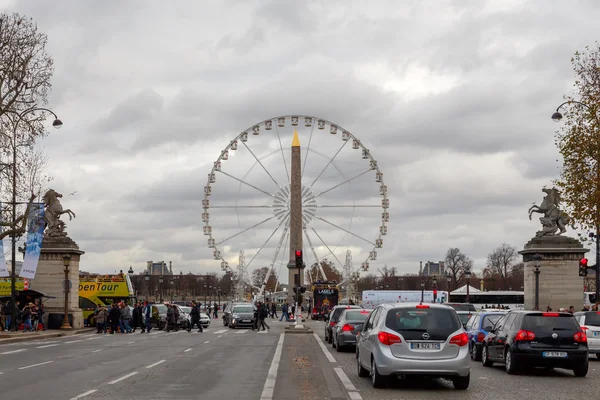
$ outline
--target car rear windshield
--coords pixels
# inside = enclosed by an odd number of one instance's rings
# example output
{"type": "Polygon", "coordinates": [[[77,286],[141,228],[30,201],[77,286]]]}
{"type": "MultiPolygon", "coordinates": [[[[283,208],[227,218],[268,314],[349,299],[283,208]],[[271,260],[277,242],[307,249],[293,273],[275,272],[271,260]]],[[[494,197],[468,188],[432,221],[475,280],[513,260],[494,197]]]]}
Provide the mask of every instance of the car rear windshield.
{"type": "Polygon", "coordinates": [[[345,317],[347,321],[349,321],[364,322],[368,317],[370,313],[370,310],[362,310],[358,311],[351,310],[353,311],[348,310],[350,311],[347,311],[345,317]]]}
{"type": "Polygon", "coordinates": [[[233,308],[233,313],[252,313],[254,312],[254,308],[251,306],[238,306],[233,308]]]}
{"type": "Polygon", "coordinates": [[[398,308],[388,311],[386,322],[386,327],[399,333],[407,340],[439,340],[443,341],[447,340],[448,336],[462,328],[462,324],[453,310],[437,308],[398,308]]]}
{"type": "Polygon", "coordinates": [[[600,327],[600,312],[592,311],[591,312],[587,312],[585,315],[585,325],[592,326],[600,327]]]}
{"type": "Polygon", "coordinates": [[[533,331],[543,331],[566,330],[579,330],[579,326],[573,315],[567,314],[546,313],[542,314],[529,314],[524,317],[523,324],[523,329],[533,331]]]}
{"type": "Polygon", "coordinates": [[[464,304],[450,303],[449,306],[453,308],[457,311],[476,311],[475,307],[471,304],[464,304]]]}
{"type": "Polygon", "coordinates": [[[461,313],[462,314],[458,314],[459,318],[463,324],[466,324],[471,317],[473,315],[469,314],[465,314],[461,313]]]}
{"type": "MultiPolygon", "coordinates": [[[[336,308],[331,315],[331,321],[338,321],[341,314],[344,310],[348,309],[349,308],[341,307],[340,308],[336,308]]],[[[359,307],[348,307],[352,309],[356,309],[359,307]]]]}
{"type": "Polygon", "coordinates": [[[484,317],[481,326],[484,328],[488,326],[493,327],[496,323],[504,314],[494,314],[492,315],[488,315],[484,317]]]}

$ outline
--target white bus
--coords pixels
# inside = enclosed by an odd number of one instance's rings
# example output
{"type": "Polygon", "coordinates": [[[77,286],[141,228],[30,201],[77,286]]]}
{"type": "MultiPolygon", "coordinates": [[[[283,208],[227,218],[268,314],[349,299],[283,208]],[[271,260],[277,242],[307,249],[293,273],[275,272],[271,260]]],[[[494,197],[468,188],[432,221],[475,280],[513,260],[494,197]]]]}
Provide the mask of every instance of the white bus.
{"type": "MultiPolygon", "coordinates": [[[[419,302],[421,301],[422,291],[382,290],[368,290],[362,292],[362,308],[371,309],[381,304],[390,303],[419,302]]],[[[436,303],[444,303],[448,302],[448,291],[437,291],[436,303]]],[[[434,294],[433,291],[423,291],[423,302],[433,303],[434,294]]]]}
{"type": "MultiPolygon", "coordinates": [[[[486,292],[477,292],[469,294],[469,303],[473,305],[478,310],[486,308],[494,308],[498,306],[506,306],[510,309],[520,309],[524,308],[524,291],[490,291],[486,292]]],[[[451,293],[449,303],[467,303],[467,293],[451,293]]]]}

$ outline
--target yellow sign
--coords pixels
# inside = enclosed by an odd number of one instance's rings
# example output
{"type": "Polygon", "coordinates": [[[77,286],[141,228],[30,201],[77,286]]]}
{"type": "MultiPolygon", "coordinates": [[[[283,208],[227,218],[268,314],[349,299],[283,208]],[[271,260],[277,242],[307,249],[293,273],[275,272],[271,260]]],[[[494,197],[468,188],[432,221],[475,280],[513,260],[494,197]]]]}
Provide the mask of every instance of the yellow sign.
{"type": "MultiPolygon", "coordinates": [[[[0,278],[0,297],[7,297],[11,296],[11,279],[9,278],[0,278]]],[[[15,281],[16,291],[23,291],[24,289],[24,280],[21,278],[17,278],[16,283],[15,281]]]]}

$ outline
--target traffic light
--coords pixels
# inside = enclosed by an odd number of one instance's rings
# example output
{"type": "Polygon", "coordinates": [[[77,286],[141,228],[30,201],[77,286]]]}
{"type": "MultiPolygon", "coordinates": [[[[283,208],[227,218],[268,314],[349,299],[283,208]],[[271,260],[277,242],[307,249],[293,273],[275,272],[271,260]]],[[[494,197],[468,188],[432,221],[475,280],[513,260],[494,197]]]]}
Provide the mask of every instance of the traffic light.
{"type": "Polygon", "coordinates": [[[582,258],[579,262],[579,275],[580,277],[584,277],[587,276],[588,261],[587,258],[582,258]]]}
{"type": "Polygon", "coordinates": [[[303,264],[303,257],[302,250],[296,250],[295,253],[295,263],[297,268],[302,268],[303,264]]]}

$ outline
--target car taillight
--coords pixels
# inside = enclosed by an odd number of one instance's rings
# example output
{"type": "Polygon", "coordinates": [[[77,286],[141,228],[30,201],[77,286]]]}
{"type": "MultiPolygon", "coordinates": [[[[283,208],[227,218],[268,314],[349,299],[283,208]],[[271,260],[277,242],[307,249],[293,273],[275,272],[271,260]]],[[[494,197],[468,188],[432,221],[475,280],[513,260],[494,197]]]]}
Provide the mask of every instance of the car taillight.
{"type": "Polygon", "coordinates": [[[462,333],[451,338],[449,343],[457,345],[461,347],[467,345],[468,343],[468,336],[465,332],[462,333]]]}
{"type": "Polygon", "coordinates": [[[426,305],[420,304],[415,307],[418,309],[426,309],[430,308],[429,305],[426,305]]]}
{"type": "Polygon", "coordinates": [[[535,335],[533,332],[525,330],[521,330],[516,334],[515,341],[530,341],[535,339],[535,335]]]}
{"type": "Polygon", "coordinates": [[[585,332],[589,330],[589,328],[585,326],[582,326],[581,328],[583,332],[585,332]]]}
{"type": "Polygon", "coordinates": [[[342,328],[342,331],[345,332],[351,331],[355,329],[354,328],[353,326],[349,324],[345,324],[342,328]]]}
{"type": "Polygon", "coordinates": [[[333,321],[329,323],[329,326],[332,327],[336,325],[336,322],[333,322],[333,321]]]}
{"type": "Polygon", "coordinates": [[[585,332],[583,331],[581,331],[574,334],[574,338],[575,342],[580,343],[587,343],[587,337],[585,332]]]}
{"type": "Polygon", "coordinates": [[[383,344],[389,346],[393,344],[400,343],[401,343],[401,338],[393,334],[391,334],[387,332],[379,332],[378,335],[378,340],[383,344]]]}
{"type": "Polygon", "coordinates": [[[554,317],[558,317],[559,315],[559,313],[552,313],[546,312],[541,314],[543,315],[541,316],[554,317]]]}
{"type": "Polygon", "coordinates": [[[485,338],[486,335],[480,332],[479,332],[477,336],[477,342],[483,342],[485,338]]]}

